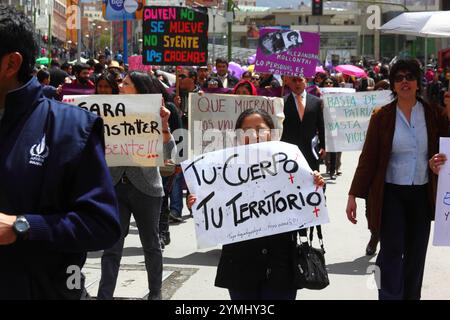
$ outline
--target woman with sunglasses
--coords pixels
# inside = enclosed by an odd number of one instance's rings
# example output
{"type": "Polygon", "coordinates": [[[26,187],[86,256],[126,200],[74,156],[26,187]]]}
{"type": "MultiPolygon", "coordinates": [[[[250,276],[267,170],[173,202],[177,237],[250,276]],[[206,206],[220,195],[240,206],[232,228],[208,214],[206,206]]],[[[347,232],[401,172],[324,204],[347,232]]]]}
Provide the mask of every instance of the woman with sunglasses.
{"type": "MultiPolygon", "coordinates": [[[[393,102],[374,112],[370,121],[364,145],[349,193],[346,212],[349,220],[356,225],[356,198],[367,198],[367,217],[370,231],[379,232],[380,238],[380,250],[376,263],[380,271],[379,300],[420,300],[421,290],[431,221],[434,215],[435,195],[437,177],[428,167],[428,160],[439,150],[439,136],[448,136],[448,119],[439,108],[428,105],[421,97],[421,70],[416,60],[400,60],[393,65],[389,78],[390,86],[395,98],[393,102]]],[[[445,110],[450,114],[450,104],[445,110]]]]}

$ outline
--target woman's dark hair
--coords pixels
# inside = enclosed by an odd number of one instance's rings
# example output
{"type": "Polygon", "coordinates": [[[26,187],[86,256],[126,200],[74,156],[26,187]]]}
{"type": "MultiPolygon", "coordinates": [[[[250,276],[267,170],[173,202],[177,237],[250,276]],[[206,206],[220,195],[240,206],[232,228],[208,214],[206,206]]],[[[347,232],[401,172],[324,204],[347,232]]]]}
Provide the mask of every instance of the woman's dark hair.
{"type": "Polygon", "coordinates": [[[374,88],[375,92],[377,90],[389,90],[390,88],[390,84],[388,80],[384,79],[379,81],[375,84],[374,88]]]}
{"type": "Polygon", "coordinates": [[[298,40],[298,33],[294,31],[290,31],[292,32],[288,33],[287,38],[289,41],[293,41],[290,39],[294,36],[297,37],[298,40]]]}
{"type": "Polygon", "coordinates": [[[236,122],[235,129],[242,129],[242,125],[244,121],[247,117],[251,115],[256,114],[260,115],[263,119],[265,123],[270,129],[274,129],[275,127],[274,123],[271,117],[265,110],[257,109],[247,109],[240,114],[236,122]]]}
{"type": "Polygon", "coordinates": [[[66,62],[65,62],[61,65],[60,69],[65,71],[69,69],[72,65],[70,63],[66,62]]]}
{"type": "Polygon", "coordinates": [[[418,88],[417,95],[420,96],[422,91],[422,72],[419,65],[416,60],[409,59],[405,60],[402,59],[397,61],[392,67],[390,71],[389,78],[390,88],[393,93],[393,96],[396,97],[398,93],[394,92],[395,78],[399,71],[409,72],[415,76],[418,88]]]}
{"type": "Polygon", "coordinates": [[[366,78],[362,78],[360,81],[359,92],[363,92],[368,91],[368,79],[366,78]]]}
{"type": "Polygon", "coordinates": [[[339,87],[339,85],[337,81],[334,77],[327,77],[321,82],[320,87],[324,87],[325,83],[325,82],[330,81],[333,83],[333,87],[339,87]]]}
{"type": "Polygon", "coordinates": [[[169,96],[167,92],[164,87],[158,79],[150,76],[146,73],[138,71],[132,71],[128,73],[128,74],[136,89],[137,93],[142,94],[158,94],[158,93],[162,94],[165,101],[167,101],[169,96]]]}
{"type": "Polygon", "coordinates": [[[97,74],[104,72],[105,66],[100,63],[96,63],[94,66],[94,73],[97,74]]]}
{"type": "Polygon", "coordinates": [[[1,4],[0,9],[0,60],[5,55],[14,52],[19,52],[23,60],[17,75],[19,81],[23,83],[27,82],[30,78],[32,74],[38,49],[34,30],[32,22],[23,13],[18,11],[12,6],[1,4]]]}
{"type": "Polygon", "coordinates": [[[205,81],[203,86],[204,88],[208,88],[208,84],[213,81],[217,82],[218,88],[224,88],[223,86],[223,82],[217,77],[211,77],[209,78],[205,81]]]}
{"type": "Polygon", "coordinates": [[[42,69],[38,71],[36,76],[39,82],[41,83],[46,79],[50,78],[50,73],[46,70],[42,69]]]}
{"type": "Polygon", "coordinates": [[[241,79],[243,79],[245,77],[250,77],[251,78],[252,77],[252,73],[250,71],[246,71],[242,74],[241,79]]]}
{"type": "Polygon", "coordinates": [[[95,85],[95,93],[98,94],[97,86],[100,81],[103,80],[107,81],[107,82],[110,86],[112,89],[112,94],[118,94],[119,92],[119,88],[114,74],[107,71],[105,72],[104,72],[97,77],[95,85]]]}

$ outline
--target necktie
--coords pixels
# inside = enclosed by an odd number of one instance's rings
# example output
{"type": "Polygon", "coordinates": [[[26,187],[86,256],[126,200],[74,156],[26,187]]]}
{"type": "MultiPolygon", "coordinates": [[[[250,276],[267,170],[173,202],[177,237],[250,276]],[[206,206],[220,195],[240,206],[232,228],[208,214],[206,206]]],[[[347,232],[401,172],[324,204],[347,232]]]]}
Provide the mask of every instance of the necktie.
{"type": "Polygon", "coordinates": [[[297,104],[298,108],[298,113],[301,121],[302,119],[303,121],[304,112],[305,108],[303,104],[302,96],[300,95],[296,95],[297,104]]]}

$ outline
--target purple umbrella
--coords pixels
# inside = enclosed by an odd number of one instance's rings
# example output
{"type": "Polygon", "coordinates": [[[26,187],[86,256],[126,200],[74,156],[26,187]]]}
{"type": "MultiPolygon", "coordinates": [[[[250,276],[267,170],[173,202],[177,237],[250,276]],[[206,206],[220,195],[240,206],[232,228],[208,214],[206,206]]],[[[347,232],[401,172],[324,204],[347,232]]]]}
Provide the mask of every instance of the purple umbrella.
{"type": "Polygon", "coordinates": [[[347,75],[359,77],[359,78],[363,77],[367,77],[367,76],[366,72],[362,69],[356,66],[350,65],[340,65],[335,68],[336,72],[337,71],[347,75]]]}
{"type": "Polygon", "coordinates": [[[241,66],[238,64],[234,62],[230,62],[228,68],[229,72],[237,78],[240,79],[242,75],[243,71],[241,66]]]}
{"type": "Polygon", "coordinates": [[[249,56],[247,61],[249,65],[251,65],[255,63],[256,59],[256,54],[252,54],[254,55],[249,56]]]}

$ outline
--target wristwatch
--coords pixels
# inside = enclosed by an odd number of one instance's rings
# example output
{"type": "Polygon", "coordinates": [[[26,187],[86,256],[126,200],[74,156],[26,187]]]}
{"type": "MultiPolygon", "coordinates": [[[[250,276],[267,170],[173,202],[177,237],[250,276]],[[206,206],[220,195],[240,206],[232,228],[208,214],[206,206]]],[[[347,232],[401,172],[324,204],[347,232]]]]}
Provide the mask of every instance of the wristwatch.
{"type": "Polygon", "coordinates": [[[23,240],[27,238],[30,229],[30,225],[26,218],[23,216],[18,216],[16,220],[13,224],[13,229],[17,237],[17,240],[23,240]]]}

